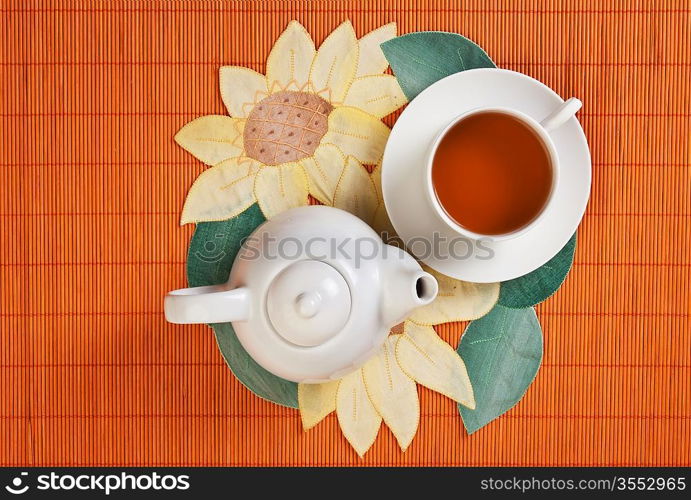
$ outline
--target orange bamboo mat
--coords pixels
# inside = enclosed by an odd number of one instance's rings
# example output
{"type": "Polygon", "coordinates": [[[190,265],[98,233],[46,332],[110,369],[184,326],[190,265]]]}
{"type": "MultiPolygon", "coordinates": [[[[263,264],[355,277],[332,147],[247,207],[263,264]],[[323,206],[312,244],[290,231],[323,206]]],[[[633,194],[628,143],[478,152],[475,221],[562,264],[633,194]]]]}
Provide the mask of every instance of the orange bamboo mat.
{"type": "MultiPolygon", "coordinates": [[[[427,465],[691,465],[691,126],[691,12],[687,2],[571,1],[447,1],[99,2],[57,1],[2,1],[0,37],[1,140],[0,149],[0,464],[5,465],[282,465],[414,464],[427,465]],[[216,75],[221,64],[244,65],[261,72],[273,42],[291,19],[300,19],[319,43],[336,25],[350,17],[359,35],[389,21],[397,21],[401,33],[426,29],[459,32],[480,43],[501,67],[522,71],[545,82],[563,96],[579,96],[586,105],[579,115],[593,152],[593,194],[582,226],[574,268],[562,291],[537,309],[545,332],[545,358],[537,379],[520,406],[469,439],[452,402],[421,388],[422,426],[409,451],[402,455],[386,428],[361,462],[340,434],[334,415],[309,433],[302,432],[298,412],[263,402],[243,388],[224,365],[208,328],[166,325],[161,311],[164,292],[184,285],[184,261],[192,228],[176,225],[186,190],[204,167],[172,142],[178,128],[198,115],[224,112],[216,75]]],[[[442,337],[455,344],[464,324],[441,326],[442,337]]]]}

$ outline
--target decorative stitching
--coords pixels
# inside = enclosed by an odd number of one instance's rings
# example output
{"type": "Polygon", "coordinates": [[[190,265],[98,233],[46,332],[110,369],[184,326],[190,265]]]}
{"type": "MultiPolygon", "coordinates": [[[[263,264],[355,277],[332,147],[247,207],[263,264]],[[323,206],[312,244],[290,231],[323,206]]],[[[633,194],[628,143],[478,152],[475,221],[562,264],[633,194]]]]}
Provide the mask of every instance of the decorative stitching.
{"type": "MultiPolygon", "coordinates": [[[[307,111],[313,112],[316,110],[313,108],[311,108],[292,103],[284,104],[285,103],[267,102],[262,104],[270,107],[271,106],[288,106],[292,108],[295,108],[307,111]]],[[[253,118],[253,120],[260,121],[272,121],[260,118],[253,118]]],[[[319,112],[320,115],[326,117],[328,116],[328,114],[319,112]]],[[[285,91],[288,92],[294,92],[292,91],[285,91]]],[[[257,102],[253,104],[258,104],[257,102]]],[[[320,105],[321,107],[321,102],[320,105]]]]}
{"type": "Polygon", "coordinates": [[[283,166],[279,167],[278,166],[280,192],[282,197],[285,197],[285,187],[283,177],[283,166]]]}
{"type": "Polygon", "coordinates": [[[364,135],[360,135],[353,133],[336,129],[332,129],[327,132],[328,133],[329,132],[336,133],[347,136],[362,140],[368,140],[369,136],[364,135]]]}
{"type": "Polygon", "coordinates": [[[329,182],[328,181],[328,178],[323,168],[320,164],[317,158],[316,154],[314,155],[313,155],[312,159],[318,172],[325,183],[329,182]]]}
{"type": "MultiPolygon", "coordinates": [[[[438,387],[432,387],[419,381],[416,377],[406,371],[404,363],[400,363],[400,355],[398,350],[398,346],[403,337],[410,339],[410,335],[404,334],[399,340],[396,345],[395,355],[401,370],[418,383],[463,405],[468,407],[475,406],[474,392],[471,384],[470,389],[473,396],[473,401],[471,402],[467,400],[460,401],[453,396],[450,392],[438,387]]],[[[450,350],[458,357],[465,368],[465,363],[458,353],[446,342],[437,335],[436,332],[431,332],[443,345],[445,349],[450,350]]],[[[405,323],[411,322],[420,326],[425,326],[407,319],[405,323]]],[[[467,375],[467,368],[466,370],[466,377],[467,375]]]]}
{"type": "Polygon", "coordinates": [[[388,348],[387,343],[384,343],[383,347],[384,361],[385,368],[389,385],[389,390],[392,391],[393,389],[393,383],[390,366],[389,361],[388,352],[388,348]]]}
{"type": "Polygon", "coordinates": [[[413,57],[408,57],[411,61],[416,63],[427,67],[436,71],[441,74],[446,75],[447,71],[441,69],[429,64],[430,63],[424,62],[426,61],[419,60],[413,57]]]}
{"type": "MultiPolygon", "coordinates": [[[[300,148],[293,145],[278,140],[264,139],[247,139],[248,142],[265,142],[267,143],[291,148],[305,154],[305,157],[299,159],[301,160],[313,156],[300,148]]],[[[266,166],[276,166],[281,164],[279,162],[278,164],[270,165],[267,164],[266,166]]],[[[285,162],[286,163],[290,163],[293,161],[285,162]]]]}
{"type": "Polygon", "coordinates": [[[331,64],[328,74],[327,73],[326,86],[323,88],[330,88],[330,82],[333,75],[333,71],[336,63],[336,57],[334,57],[331,64]]]}
{"type": "Polygon", "coordinates": [[[435,365],[437,365],[436,364],[434,360],[423,348],[418,345],[410,335],[406,334],[404,334],[404,336],[405,340],[409,341],[414,348],[424,357],[431,363],[435,365]]]}
{"type": "MultiPolygon", "coordinates": [[[[418,430],[420,417],[419,400],[419,396],[417,393],[417,387],[414,378],[407,374],[400,365],[396,359],[395,361],[403,374],[403,375],[409,379],[412,384],[416,394],[416,409],[415,430],[409,441],[405,446],[401,443],[403,440],[399,432],[392,427],[389,422],[390,422],[383,414],[374,402],[374,400],[371,396],[371,391],[367,383],[365,375],[364,368],[360,370],[362,374],[362,378],[366,393],[375,411],[390,429],[396,438],[400,448],[405,451],[412,441],[418,430]]],[[[385,354],[386,355],[388,344],[388,340],[382,347],[385,354]]],[[[399,334],[399,338],[395,340],[394,353],[401,337],[399,334]]],[[[389,369],[389,365],[387,368],[388,378],[392,381],[389,369]]],[[[391,391],[394,383],[390,382],[391,391]]]]}
{"type": "Polygon", "coordinates": [[[249,178],[255,177],[253,175],[247,174],[241,178],[231,182],[231,183],[225,185],[220,188],[221,191],[226,190],[249,178]]]}
{"type": "Polygon", "coordinates": [[[368,103],[371,103],[379,101],[386,99],[388,99],[392,96],[386,95],[382,95],[374,98],[368,99],[364,102],[368,103]]]}
{"type": "Polygon", "coordinates": [[[501,336],[494,337],[487,339],[482,339],[470,342],[469,341],[469,345],[473,345],[482,343],[486,342],[490,342],[503,339],[504,336],[503,335],[499,335],[501,336]]]}
{"type": "Polygon", "coordinates": [[[209,138],[205,138],[199,137],[201,138],[196,138],[193,140],[200,142],[221,143],[234,145],[234,140],[222,139],[209,138]]]}

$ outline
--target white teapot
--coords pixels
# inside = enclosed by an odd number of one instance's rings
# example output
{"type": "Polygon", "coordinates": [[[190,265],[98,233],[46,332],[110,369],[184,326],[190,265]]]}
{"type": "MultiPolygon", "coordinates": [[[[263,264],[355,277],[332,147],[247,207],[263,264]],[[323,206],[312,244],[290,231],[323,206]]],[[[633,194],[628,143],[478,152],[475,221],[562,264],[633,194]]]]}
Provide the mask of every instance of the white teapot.
{"type": "Polygon", "coordinates": [[[236,258],[226,284],[174,290],[165,297],[165,317],[171,323],[216,323],[231,322],[239,340],[251,357],[267,370],[282,378],[298,382],[317,383],[339,378],[359,367],[382,346],[391,327],[399,323],[415,308],[430,303],[436,296],[439,287],[434,277],[424,271],[411,256],[399,248],[385,244],[367,224],[345,211],[327,206],[307,206],[289,210],[260,225],[245,242],[236,258]]]}

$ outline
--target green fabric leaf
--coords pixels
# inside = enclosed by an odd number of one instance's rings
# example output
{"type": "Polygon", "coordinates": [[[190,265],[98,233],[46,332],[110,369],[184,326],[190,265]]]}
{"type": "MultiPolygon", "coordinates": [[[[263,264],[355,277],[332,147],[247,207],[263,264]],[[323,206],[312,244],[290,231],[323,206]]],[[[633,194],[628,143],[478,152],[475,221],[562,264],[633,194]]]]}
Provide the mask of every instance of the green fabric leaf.
{"type": "Polygon", "coordinates": [[[412,33],[397,37],[381,44],[381,48],[391,67],[406,97],[411,100],[427,87],[446,76],[465,70],[479,68],[492,68],[496,67],[484,50],[470,40],[458,34],[443,32],[426,31],[412,33]]]}
{"type": "Polygon", "coordinates": [[[255,203],[239,215],[224,221],[198,223],[188,249],[187,270],[188,281],[190,287],[225,283],[228,279],[231,267],[244,239],[248,237],[265,219],[257,204],[255,203]]]}
{"type": "Polygon", "coordinates": [[[458,49],[457,53],[460,60],[461,70],[459,71],[482,68],[495,68],[496,66],[484,50],[476,44],[466,38],[467,43],[465,43],[458,49]]]}
{"type": "Polygon", "coordinates": [[[259,397],[280,405],[293,408],[298,408],[297,384],[273,375],[258,364],[249,355],[240,343],[230,322],[229,323],[211,325],[214,330],[217,344],[226,362],[233,373],[243,385],[259,397]]]}
{"type": "Polygon", "coordinates": [[[486,315],[478,320],[471,322],[462,337],[457,351],[465,363],[474,391],[476,406],[474,410],[458,405],[465,427],[470,435],[516,405],[534,379],[541,363],[543,351],[542,331],[533,308],[513,309],[497,305],[486,315]]]}
{"type": "MultiPolygon", "coordinates": [[[[189,286],[199,286],[225,283],[227,281],[231,267],[244,239],[250,235],[265,219],[256,203],[238,216],[224,221],[199,223],[191,240],[188,253],[187,270],[189,286]]],[[[218,346],[228,366],[241,383],[258,396],[278,404],[294,408],[298,407],[297,394],[297,384],[278,377],[265,370],[253,360],[241,345],[230,323],[210,325],[214,330],[218,346]]]]}
{"type": "Polygon", "coordinates": [[[565,280],[572,266],[577,241],[576,232],[568,242],[555,256],[542,266],[528,274],[512,280],[502,282],[498,302],[502,306],[513,308],[520,308],[531,307],[547,299],[559,289],[565,280]]]}

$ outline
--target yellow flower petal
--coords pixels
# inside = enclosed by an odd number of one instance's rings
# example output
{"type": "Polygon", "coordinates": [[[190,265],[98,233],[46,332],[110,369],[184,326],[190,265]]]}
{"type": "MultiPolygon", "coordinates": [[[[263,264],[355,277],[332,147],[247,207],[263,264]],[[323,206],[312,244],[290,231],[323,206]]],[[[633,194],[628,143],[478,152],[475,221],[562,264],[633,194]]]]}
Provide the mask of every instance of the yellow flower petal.
{"type": "Polygon", "coordinates": [[[308,430],[315,426],[329,414],[336,410],[336,396],[339,384],[339,380],[320,384],[298,384],[298,399],[300,412],[304,430],[308,430]]]}
{"type": "Polygon", "coordinates": [[[402,370],[410,377],[419,383],[456,401],[471,409],[475,409],[475,401],[472,387],[465,364],[456,351],[439,337],[431,326],[423,326],[407,321],[404,327],[404,332],[396,346],[396,358],[402,370]]]}
{"type": "Polygon", "coordinates": [[[382,155],[390,132],[387,126],[375,117],[357,108],[344,106],[335,108],[328,116],[328,130],[322,141],[326,143],[332,143],[339,147],[344,154],[353,156],[364,164],[374,164],[378,162],[382,155]]]}
{"type": "Polygon", "coordinates": [[[423,325],[434,325],[447,322],[473,320],[483,316],[496,304],[499,296],[500,283],[486,283],[482,284],[460,281],[444,275],[432,269],[423,266],[427,272],[431,273],[437,280],[439,285],[439,291],[436,299],[431,303],[415,310],[409,319],[423,325]]]}
{"type": "Polygon", "coordinates": [[[255,202],[253,192],[254,180],[259,167],[255,161],[247,158],[232,158],[206,170],[198,177],[188,192],[181,218],[181,224],[223,220],[236,216],[242,212],[255,202]]]}
{"type": "Polygon", "coordinates": [[[386,424],[391,429],[399,444],[400,448],[404,451],[408,448],[418,429],[420,413],[417,389],[415,381],[403,372],[399,366],[395,356],[395,347],[401,335],[393,335],[388,337],[379,354],[367,362],[362,369],[365,387],[371,402],[386,424]]]}
{"type": "Polygon", "coordinates": [[[353,156],[347,158],[345,167],[337,185],[333,199],[333,206],[345,210],[361,219],[369,224],[373,221],[374,215],[379,203],[374,184],[368,172],[353,156]]]}
{"type": "Polygon", "coordinates": [[[220,68],[220,90],[223,101],[230,115],[236,117],[247,117],[255,103],[261,98],[267,95],[267,87],[266,78],[261,74],[247,68],[235,66],[225,66],[220,68]]]}
{"type": "Polygon", "coordinates": [[[311,195],[321,202],[327,205],[332,205],[335,191],[339,180],[343,172],[346,162],[346,158],[337,146],[330,144],[321,144],[315,151],[312,157],[308,157],[300,161],[308,176],[309,182],[309,191],[311,195]]]}
{"type": "Polygon", "coordinates": [[[373,180],[377,196],[378,199],[383,202],[382,177],[382,168],[381,163],[378,163],[372,171],[371,176],[372,180],[373,180]]]}
{"type": "Polygon", "coordinates": [[[358,108],[370,114],[379,118],[383,117],[395,111],[405,104],[407,100],[400,87],[396,79],[393,75],[384,74],[380,75],[374,75],[357,78],[353,83],[344,102],[345,105],[358,108]]]}
{"type": "Polygon", "coordinates": [[[382,419],[373,406],[366,392],[363,380],[362,370],[357,370],[341,379],[337,392],[336,411],[340,428],[346,438],[361,458],[374,442],[379,431],[382,419]]]}
{"type": "Polygon", "coordinates": [[[222,115],[206,115],[198,118],[188,123],[179,130],[175,136],[176,143],[200,160],[208,165],[215,165],[227,159],[240,156],[243,151],[242,132],[246,121],[222,115]]]}
{"type": "Polygon", "coordinates": [[[380,44],[396,37],[397,30],[396,23],[390,23],[368,33],[359,40],[360,54],[358,67],[356,76],[361,76],[377,74],[384,72],[389,65],[381,49],[380,44]]]}
{"type": "Polygon", "coordinates": [[[371,177],[375,187],[378,200],[378,205],[373,216],[371,224],[372,228],[380,235],[385,243],[401,246],[400,240],[395,242],[397,235],[388,215],[383,198],[381,182],[381,164],[378,164],[372,172],[371,177]]]}
{"type": "Polygon", "coordinates": [[[275,166],[263,166],[256,175],[254,186],[254,195],[264,216],[268,219],[284,211],[307,203],[308,189],[307,177],[302,167],[295,163],[286,163],[275,166]]]}
{"type": "Polygon", "coordinates": [[[402,245],[391,222],[383,202],[376,209],[374,216],[370,225],[380,236],[384,242],[391,245],[402,246],[402,245]]]}
{"type": "Polygon", "coordinates": [[[286,89],[291,82],[299,88],[307,84],[312,63],[316,52],[314,43],[310,36],[303,26],[298,21],[291,21],[275,43],[267,59],[266,79],[270,90],[275,91],[286,89]]]}
{"type": "Polygon", "coordinates": [[[320,95],[328,95],[331,102],[342,102],[355,77],[358,61],[359,48],[356,36],[350,21],[345,21],[329,35],[319,48],[315,56],[310,72],[310,80],[313,90],[320,95]]]}

